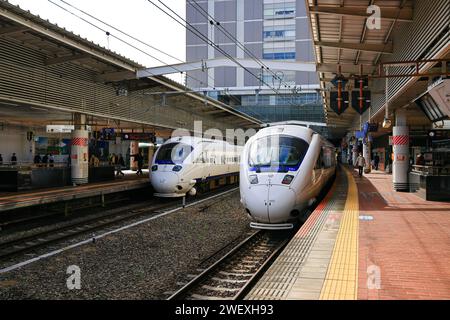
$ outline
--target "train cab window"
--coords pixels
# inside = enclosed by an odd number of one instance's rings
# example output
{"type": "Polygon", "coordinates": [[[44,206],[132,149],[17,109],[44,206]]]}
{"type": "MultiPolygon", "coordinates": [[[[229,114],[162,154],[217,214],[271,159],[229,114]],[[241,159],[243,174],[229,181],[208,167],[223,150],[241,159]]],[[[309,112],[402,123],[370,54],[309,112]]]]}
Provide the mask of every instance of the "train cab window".
{"type": "Polygon", "coordinates": [[[263,172],[285,172],[298,170],[308,149],[309,145],[306,141],[296,137],[281,135],[275,135],[261,138],[253,142],[250,147],[249,158],[250,171],[263,172]]]}
{"type": "Polygon", "coordinates": [[[162,145],[159,149],[155,159],[157,164],[179,164],[183,162],[191,153],[193,149],[193,147],[189,145],[181,143],[167,143],[169,144],[162,145]]]}

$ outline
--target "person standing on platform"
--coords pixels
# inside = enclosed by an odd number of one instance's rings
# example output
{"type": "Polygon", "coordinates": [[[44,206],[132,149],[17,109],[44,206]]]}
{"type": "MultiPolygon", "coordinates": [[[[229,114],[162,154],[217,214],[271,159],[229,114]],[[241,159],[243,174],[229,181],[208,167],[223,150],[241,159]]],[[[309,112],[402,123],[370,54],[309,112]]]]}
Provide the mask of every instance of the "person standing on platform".
{"type": "Polygon", "coordinates": [[[41,162],[41,158],[39,154],[36,154],[34,158],[34,164],[38,165],[38,167],[41,162]]]}
{"type": "Polygon", "coordinates": [[[122,154],[119,154],[117,164],[117,172],[116,176],[118,176],[120,173],[123,177],[124,175],[124,173],[122,171],[122,167],[125,167],[125,162],[123,158],[122,154]]]}
{"type": "Polygon", "coordinates": [[[49,159],[48,154],[45,154],[43,158],[42,159],[42,163],[44,167],[47,167],[48,161],[49,159]]]}
{"type": "Polygon", "coordinates": [[[356,160],[356,165],[358,168],[359,176],[362,177],[363,171],[363,169],[365,165],[365,161],[366,161],[364,157],[363,157],[361,153],[359,153],[359,155],[357,159],[356,160]]]}
{"type": "Polygon", "coordinates": [[[15,166],[17,164],[17,160],[16,153],[13,153],[11,159],[11,165],[15,166]]]}
{"type": "Polygon", "coordinates": [[[54,156],[51,154],[49,157],[49,161],[50,167],[53,167],[54,165],[54,156]]]}
{"type": "Polygon", "coordinates": [[[0,165],[4,164],[3,163],[2,153],[1,155],[0,153],[0,165]]]}
{"type": "Polygon", "coordinates": [[[376,154],[374,158],[375,170],[379,171],[378,170],[380,160],[380,158],[378,154],[376,154]]]}

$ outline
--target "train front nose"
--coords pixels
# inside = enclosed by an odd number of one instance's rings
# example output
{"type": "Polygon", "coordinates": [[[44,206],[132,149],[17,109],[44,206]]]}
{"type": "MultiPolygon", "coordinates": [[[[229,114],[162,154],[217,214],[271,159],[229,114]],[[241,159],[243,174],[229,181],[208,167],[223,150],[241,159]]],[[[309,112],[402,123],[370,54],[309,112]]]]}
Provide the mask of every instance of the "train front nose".
{"type": "Polygon", "coordinates": [[[295,205],[296,196],[294,191],[288,187],[284,186],[273,185],[269,188],[267,204],[268,208],[268,214],[270,223],[281,223],[286,222],[292,219],[291,213],[295,205]]]}
{"type": "Polygon", "coordinates": [[[244,201],[246,208],[253,219],[260,223],[278,223],[287,222],[291,218],[290,214],[295,205],[295,194],[293,190],[285,186],[274,186],[260,185],[249,188],[244,201]]]}
{"type": "Polygon", "coordinates": [[[174,193],[178,191],[177,186],[179,182],[179,179],[177,174],[173,172],[152,172],[151,177],[151,183],[154,189],[157,193],[174,193]]]}

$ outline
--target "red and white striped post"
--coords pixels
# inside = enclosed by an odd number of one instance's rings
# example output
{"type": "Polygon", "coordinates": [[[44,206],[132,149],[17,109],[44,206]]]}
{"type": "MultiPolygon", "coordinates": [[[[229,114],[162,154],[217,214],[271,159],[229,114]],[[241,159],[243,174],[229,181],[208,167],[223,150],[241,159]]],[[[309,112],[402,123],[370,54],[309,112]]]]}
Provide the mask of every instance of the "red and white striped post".
{"type": "Polygon", "coordinates": [[[409,128],[406,124],[406,116],[404,110],[400,110],[396,112],[396,125],[393,129],[393,139],[392,137],[393,145],[394,156],[393,163],[393,184],[394,190],[399,191],[409,191],[408,173],[409,169],[409,128]]]}
{"type": "Polygon", "coordinates": [[[75,114],[75,129],[72,133],[71,148],[71,179],[73,184],[76,185],[84,184],[88,183],[89,168],[88,141],[88,132],[86,129],[86,116],[81,114],[75,114]]]}

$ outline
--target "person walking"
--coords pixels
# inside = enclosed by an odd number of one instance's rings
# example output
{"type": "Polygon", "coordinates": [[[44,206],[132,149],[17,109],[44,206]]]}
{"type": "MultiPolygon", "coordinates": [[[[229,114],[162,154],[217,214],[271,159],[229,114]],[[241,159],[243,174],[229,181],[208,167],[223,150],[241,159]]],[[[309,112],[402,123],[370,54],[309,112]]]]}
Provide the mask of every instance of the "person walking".
{"type": "Polygon", "coordinates": [[[143,175],[142,169],[143,167],[143,157],[140,151],[139,153],[132,155],[129,157],[134,157],[134,162],[135,160],[138,164],[138,169],[136,173],[138,175],[143,175]]]}
{"type": "Polygon", "coordinates": [[[142,154],[139,152],[137,155],[136,161],[138,162],[138,169],[137,174],[139,175],[143,175],[142,169],[143,167],[143,159],[144,161],[142,154]]]}
{"type": "Polygon", "coordinates": [[[356,165],[358,168],[359,176],[362,177],[363,171],[365,165],[365,161],[366,161],[364,157],[363,157],[361,153],[359,153],[359,155],[357,159],[356,160],[356,165]]]}

